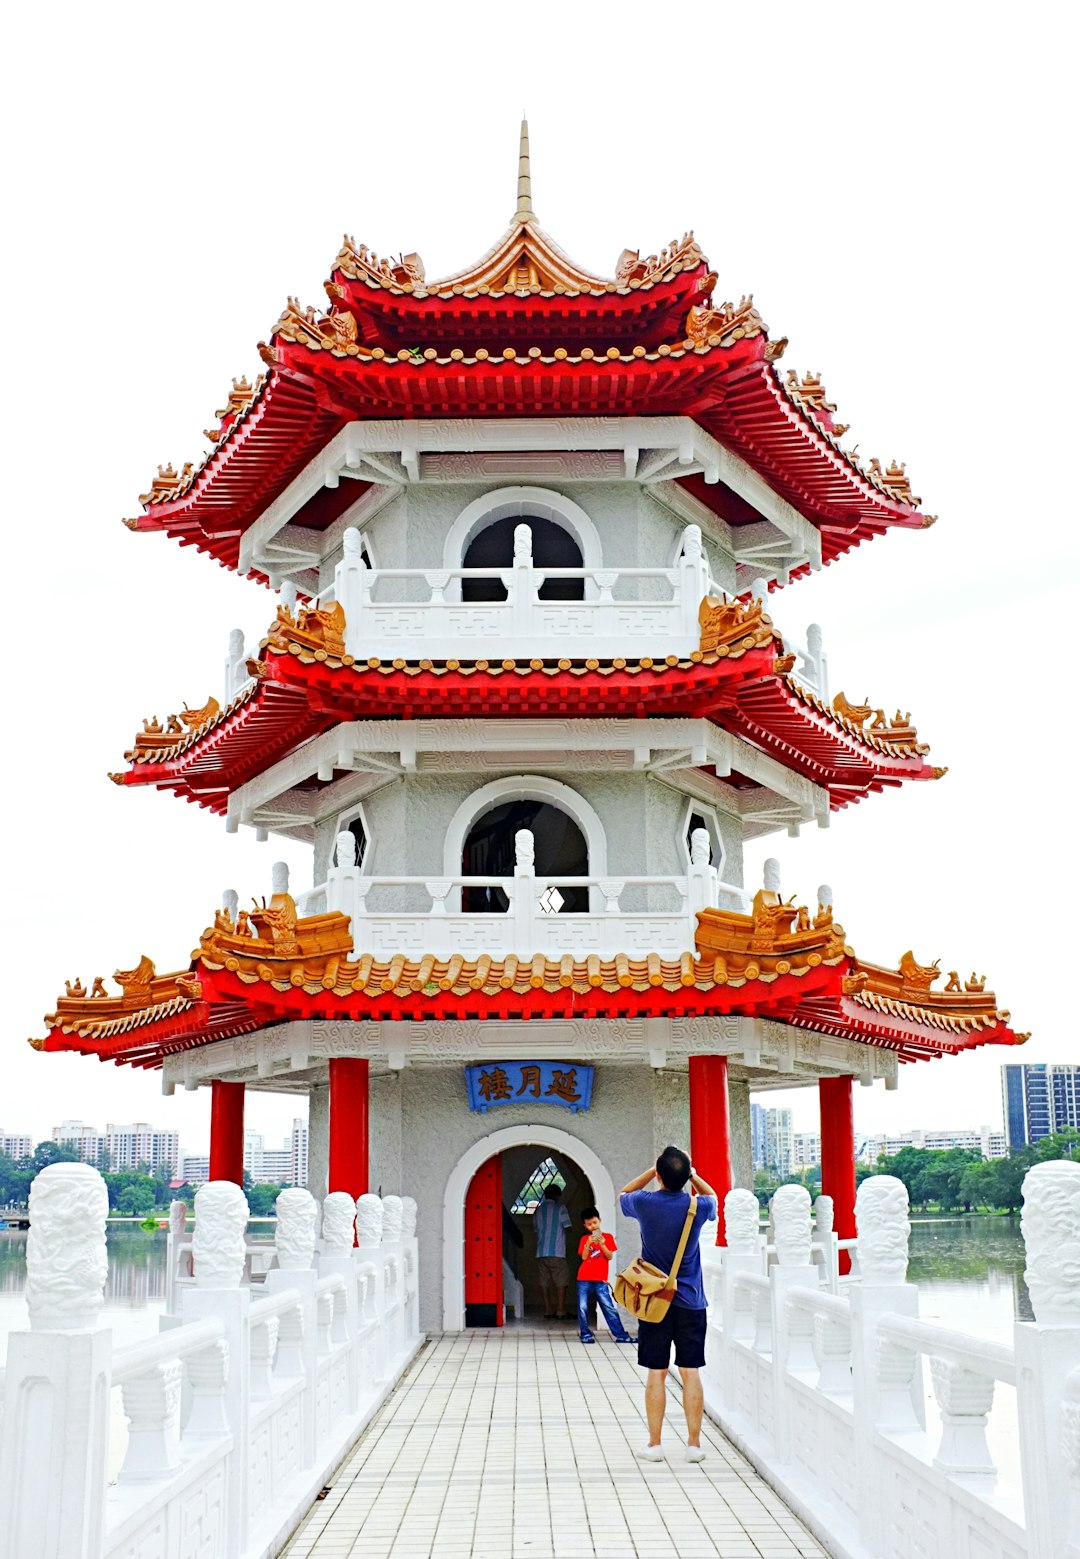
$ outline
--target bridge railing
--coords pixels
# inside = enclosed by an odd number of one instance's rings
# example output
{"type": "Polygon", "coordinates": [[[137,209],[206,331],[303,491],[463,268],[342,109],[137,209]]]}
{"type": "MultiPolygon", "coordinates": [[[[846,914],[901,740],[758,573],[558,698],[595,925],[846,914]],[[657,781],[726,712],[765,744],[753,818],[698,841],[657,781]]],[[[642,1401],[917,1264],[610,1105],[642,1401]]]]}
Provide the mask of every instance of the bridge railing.
{"type": "Polygon", "coordinates": [[[772,1265],[757,1229],[757,1201],[749,1191],[730,1192],[725,1207],[729,1245],[703,1251],[710,1310],[705,1391],[707,1410],[830,1550],[858,1559],[918,1553],[941,1558],[977,1553],[991,1559],[1080,1559],[1080,1165],[1066,1161],[1037,1165],[1025,1178],[1023,1227],[1034,1322],[1016,1323],[1012,1346],[920,1321],[917,1289],[907,1282],[908,1206],[903,1183],[884,1175],[865,1180],[856,1198],[860,1277],[830,1286],[815,1269],[809,1195],[800,1186],[781,1187],[772,1203],[772,1265]]]}
{"type": "MultiPolygon", "coordinates": [[[[205,1553],[219,1559],[248,1559],[278,1551],[421,1345],[416,1284],[415,1204],[410,1199],[332,1194],[322,1205],[322,1239],[316,1239],[319,1208],[308,1192],[291,1188],[280,1195],[272,1264],[262,1285],[245,1284],[247,1202],[231,1182],[212,1182],[197,1192],[188,1281],[180,1274],[158,1336],[119,1348],[99,1323],[105,1274],[106,1187],[95,1169],[81,1164],[59,1164],[42,1171],[32,1186],[27,1292],[31,1330],[10,1335],[0,1428],[0,1554],[45,1559],[119,1559],[134,1554],[205,1553]]],[[[170,1232],[177,1260],[188,1243],[175,1213],[170,1232]]]]}

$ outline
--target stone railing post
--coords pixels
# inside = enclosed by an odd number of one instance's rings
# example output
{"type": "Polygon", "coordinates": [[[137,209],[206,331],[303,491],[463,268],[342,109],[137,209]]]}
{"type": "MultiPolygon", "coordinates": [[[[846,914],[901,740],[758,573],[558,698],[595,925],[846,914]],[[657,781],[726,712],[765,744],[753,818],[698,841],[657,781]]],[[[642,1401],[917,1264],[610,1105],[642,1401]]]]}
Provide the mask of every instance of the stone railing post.
{"type": "Polygon", "coordinates": [[[339,1273],[345,1281],[345,1314],[347,1334],[350,1345],[348,1357],[348,1387],[350,1411],[356,1412],[359,1401],[359,1336],[362,1326],[354,1252],[356,1236],[356,1202],[346,1191],[329,1193],[323,1200],[322,1231],[318,1270],[321,1276],[339,1273]]]}
{"type": "Polygon", "coordinates": [[[384,1318],[386,1345],[390,1359],[395,1365],[404,1348],[405,1317],[404,1264],[401,1240],[404,1215],[402,1200],[396,1194],[383,1197],[383,1219],[382,1242],[385,1305],[384,1318]]]}
{"type": "MultiPolygon", "coordinates": [[[[1014,1332],[1022,1480],[1031,1559],[1058,1559],[1069,1553],[1068,1544],[1079,1547],[1076,1528],[1069,1528],[1070,1482],[1069,1462],[1075,1445],[1070,1429],[1080,1434],[1072,1374],[1080,1365],[1080,1164],[1061,1159],[1035,1165],[1024,1178],[1021,1227],[1026,1249],[1025,1275],[1035,1319],[1033,1323],[1017,1323],[1014,1332]]],[[[1071,1476],[1074,1481],[1079,1470],[1074,1463],[1071,1476]]]]}
{"type": "Polygon", "coordinates": [[[515,832],[515,879],[510,909],[513,920],[513,946],[519,957],[528,957],[538,951],[533,926],[538,910],[536,899],[538,888],[544,886],[535,882],[535,840],[531,829],[520,829],[515,832]]]}
{"type": "Polygon", "coordinates": [[[726,1194],[724,1204],[726,1246],[722,1247],[721,1364],[719,1371],[707,1364],[706,1375],[712,1376],[726,1406],[732,1408],[735,1401],[735,1340],[752,1338],[754,1330],[753,1303],[748,1291],[737,1289],[734,1279],[737,1273],[764,1273],[764,1260],[760,1228],[760,1209],[757,1197],[750,1190],[735,1188],[726,1194]]]}
{"type": "Polygon", "coordinates": [[[689,525],[684,529],[682,549],[678,565],[681,629],[688,636],[692,647],[696,649],[700,641],[699,614],[702,602],[709,594],[709,567],[704,553],[701,528],[696,525],[689,525]]]}
{"type": "Polygon", "coordinates": [[[790,1453],[790,1416],[787,1406],[787,1370],[805,1371],[816,1367],[813,1351],[813,1318],[803,1309],[788,1309],[785,1296],[794,1289],[818,1288],[817,1276],[811,1260],[812,1227],[810,1198],[807,1189],[798,1185],[782,1185],[772,1198],[776,1263],[769,1271],[772,1307],[773,1367],[774,1394],[772,1436],[779,1460],[788,1461],[790,1453]]]}
{"type": "Polygon", "coordinates": [[[212,1438],[227,1430],[234,1440],[227,1491],[227,1552],[240,1552],[248,1518],[246,1473],[250,1425],[250,1291],[242,1287],[246,1258],[246,1228],[250,1210],[242,1190],[233,1181],[210,1181],[197,1191],[194,1201],[195,1226],[192,1238],[194,1285],[179,1292],[182,1323],[214,1317],[222,1322],[226,1337],[188,1359],[187,1371],[192,1403],[184,1429],[185,1438],[212,1438]]]}
{"type": "Polygon", "coordinates": [[[711,841],[707,829],[699,828],[692,832],[690,840],[690,863],[688,871],[687,892],[691,940],[689,945],[693,947],[697,929],[697,913],[702,910],[716,907],[718,900],[716,868],[711,865],[711,841]]]}
{"type": "Polygon", "coordinates": [[[182,1365],[178,1359],[156,1365],[125,1381],[121,1387],[123,1409],[128,1422],[128,1446],[119,1476],[120,1483],[152,1481],[174,1471],[179,1462],[178,1425],[181,1393],[182,1365]]]}
{"type": "Polygon", "coordinates": [[[298,1306],[280,1315],[275,1373],[283,1377],[305,1378],[302,1413],[304,1466],[312,1465],[315,1455],[317,1336],[317,1309],[315,1255],[319,1206],[307,1189],[292,1187],[281,1191],[274,1205],[277,1217],[276,1239],[277,1265],[266,1275],[265,1287],[266,1293],[280,1293],[284,1290],[296,1290],[300,1296],[298,1306]]]}
{"type": "Polygon", "coordinates": [[[31,1330],[10,1333],[0,1423],[0,1553],[19,1559],[98,1559],[103,1550],[111,1369],[111,1332],[97,1329],[108,1270],[105,1236],[109,1196],[98,1170],[82,1163],[60,1163],[45,1168],[30,1185],[26,1296],[31,1330]]]}
{"type": "Polygon", "coordinates": [[[347,652],[355,656],[365,655],[369,653],[364,644],[366,625],[364,621],[365,609],[370,600],[370,571],[362,555],[362,534],[354,527],[347,527],[343,537],[343,554],[335,569],[335,596],[345,615],[345,640],[347,652]]]}
{"type": "Polygon", "coordinates": [[[1061,1433],[1062,1453],[1067,1477],[1068,1501],[1066,1507],[1066,1530],[1070,1535],[1066,1559],[1080,1559],[1080,1369],[1074,1369],[1066,1379],[1061,1418],[1061,1433]]]}
{"type": "MultiPolygon", "coordinates": [[[[165,1296],[165,1313],[170,1316],[176,1316],[178,1311],[177,1293],[178,1279],[181,1274],[181,1246],[187,1244],[187,1203],[174,1199],[170,1204],[167,1241],[165,1296]]],[[[183,1257],[183,1276],[191,1277],[191,1258],[188,1250],[183,1257]]]]}
{"type": "Polygon", "coordinates": [[[821,1266],[820,1279],[822,1286],[832,1293],[837,1293],[839,1288],[839,1254],[836,1235],[834,1229],[834,1204],[832,1196],[821,1194],[814,1201],[814,1240],[820,1249],[821,1266]]]}
{"type": "Polygon", "coordinates": [[[406,1345],[410,1350],[420,1341],[419,1292],[419,1254],[417,1232],[418,1205],[414,1198],[405,1195],[402,1199],[403,1216],[402,1229],[402,1244],[405,1267],[404,1277],[405,1287],[406,1345]]]}
{"type": "Polygon", "coordinates": [[[224,671],[224,702],[227,706],[248,680],[244,634],[242,629],[232,629],[229,634],[227,655],[224,671]]]}
{"type": "Polygon", "coordinates": [[[354,949],[363,946],[358,918],[362,910],[360,887],[361,871],[358,861],[357,839],[349,829],[337,833],[335,844],[335,862],[327,870],[326,909],[330,912],[337,911],[350,917],[354,949]]]}
{"type": "Polygon", "coordinates": [[[381,1335],[385,1319],[384,1268],[382,1242],[384,1212],[382,1199],[374,1193],[364,1193],[357,1200],[356,1227],[358,1241],[354,1257],[364,1285],[363,1312],[365,1331],[374,1324],[376,1328],[376,1344],[373,1350],[368,1340],[363,1353],[364,1362],[360,1385],[362,1396],[372,1386],[386,1378],[389,1365],[381,1335]]]}
{"type": "Polygon", "coordinates": [[[513,633],[525,646],[533,640],[533,629],[534,603],[538,587],[534,572],[531,528],[525,522],[515,526],[513,545],[513,565],[509,587],[509,603],[513,633]]]}
{"type": "MultiPolygon", "coordinates": [[[[888,1313],[918,1317],[918,1290],[906,1281],[910,1228],[907,1190],[896,1177],[880,1175],[864,1179],[856,1198],[856,1225],[860,1263],[860,1281],[847,1286],[852,1322],[852,1381],[858,1478],[863,1489],[874,1488],[877,1467],[874,1440],[877,1429],[911,1429],[924,1424],[921,1358],[876,1336],[879,1318],[888,1313]]],[[[870,1552],[883,1551],[880,1502],[868,1497],[860,1502],[859,1531],[870,1552]]]]}

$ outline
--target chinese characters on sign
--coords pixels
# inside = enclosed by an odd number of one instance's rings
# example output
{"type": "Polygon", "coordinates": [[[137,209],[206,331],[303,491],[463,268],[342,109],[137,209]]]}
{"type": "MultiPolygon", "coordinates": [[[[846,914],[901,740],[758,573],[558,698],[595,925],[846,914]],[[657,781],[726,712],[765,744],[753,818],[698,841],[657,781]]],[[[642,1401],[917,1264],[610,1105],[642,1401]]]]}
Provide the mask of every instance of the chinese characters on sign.
{"type": "Polygon", "coordinates": [[[537,1103],[558,1105],[575,1112],[589,1109],[594,1068],[565,1062],[534,1062],[500,1061],[465,1068],[470,1110],[483,1113],[495,1106],[514,1103],[537,1103]]]}

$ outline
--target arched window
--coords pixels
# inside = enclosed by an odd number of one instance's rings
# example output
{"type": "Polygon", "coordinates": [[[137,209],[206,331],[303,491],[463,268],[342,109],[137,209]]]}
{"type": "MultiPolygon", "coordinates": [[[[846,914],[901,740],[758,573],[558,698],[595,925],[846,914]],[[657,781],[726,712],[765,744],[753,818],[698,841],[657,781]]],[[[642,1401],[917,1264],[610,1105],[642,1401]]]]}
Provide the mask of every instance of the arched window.
{"type": "MultiPolygon", "coordinates": [[[[582,553],[575,539],[566,529],[549,519],[534,515],[509,516],[494,520],[472,539],[464,555],[462,566],[467,569],[481,568],[508,569],[513,565],[515,528],[520,524],[528,525],[532,533],[532,549],[534,568],[583,568],[582,553]]],[[[462,581],[461,598],[463,602],[505,601],[508,592],[500,580],[493,579],[466,579],[462,581]]],[[[538,592],[539,600],[584,600],[584,579],[552,579],[544,581],[538,592]]]]}
{"type": "MultiPolygon", "coordinates": [[[[486,812],[474,822],[464,841],[461,871],[464,876],[513,877],[515,868],[515,835],[521,828],[533,831],[536,877],[543,877],[559,889],[562,899],[559,913],[583,913],[589,911],[589,889],[558,884],[558,877],[584,877],[589,875],[588,849],[585,837],[571,816],[544,800],[513,799],[486,812]]],[[[510,903],[501,888],[464,888],[462,892],[463,913],[506,912],[510,903]]]]}

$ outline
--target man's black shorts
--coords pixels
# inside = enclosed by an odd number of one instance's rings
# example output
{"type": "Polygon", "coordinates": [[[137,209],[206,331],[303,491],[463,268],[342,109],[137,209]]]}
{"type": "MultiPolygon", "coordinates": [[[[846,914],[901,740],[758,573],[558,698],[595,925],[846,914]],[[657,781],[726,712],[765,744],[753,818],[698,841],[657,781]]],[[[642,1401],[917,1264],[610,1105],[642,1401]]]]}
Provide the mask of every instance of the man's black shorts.
{"type": "Polygon", "coordinates": [[[706,1308],[694,1309],[672,1304],[663,1320],[656,1322],[638,1321],[638,1365],[644,1368],[665,1370],[669,1367],[672,1341],[675,1346],[675,1365],[682,1368],[702,1368],[705,1364],[705,1345],[707,1321],[706,1308]]]}

